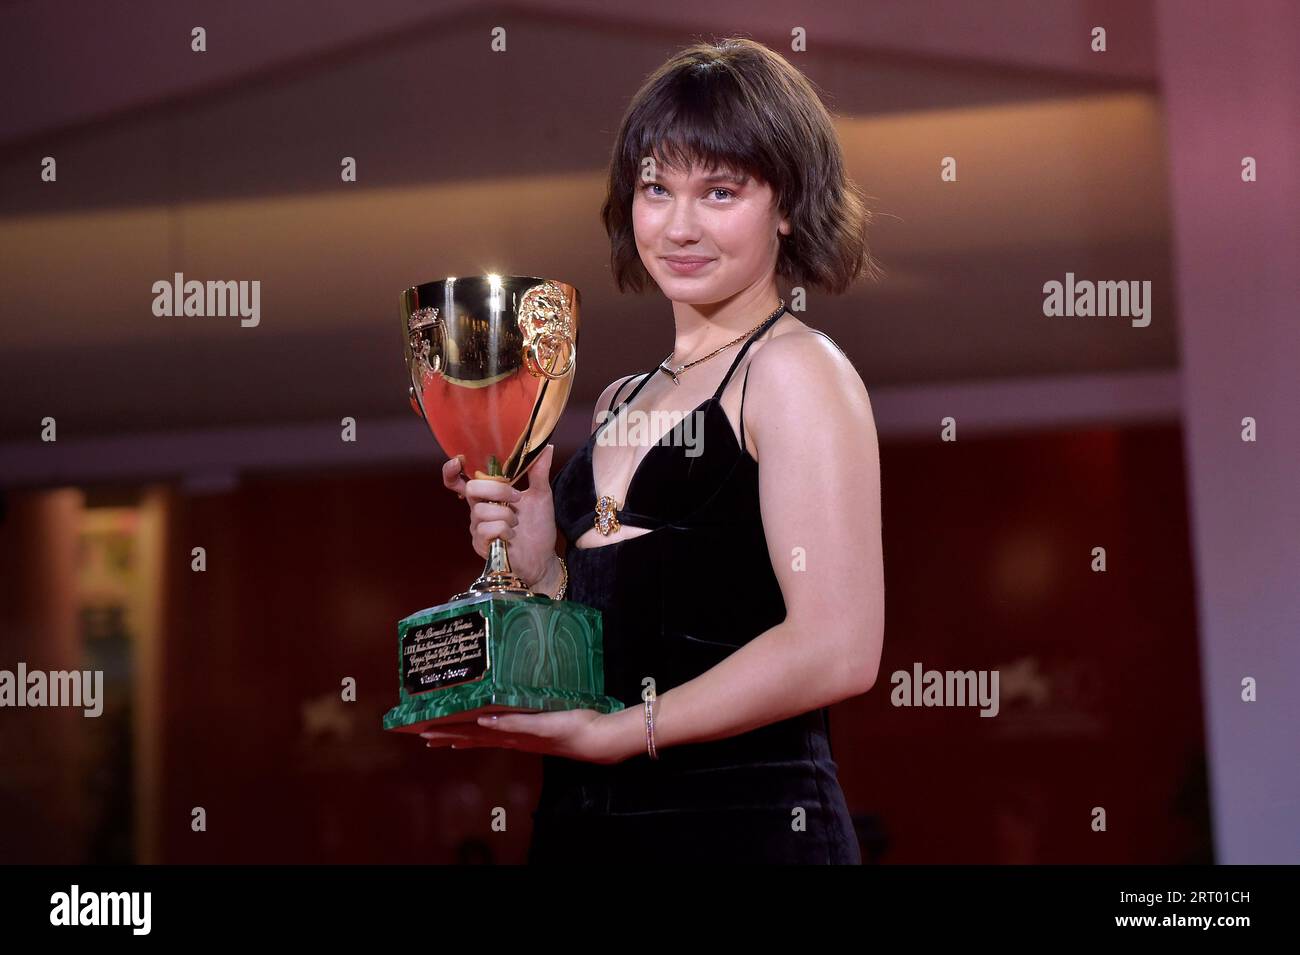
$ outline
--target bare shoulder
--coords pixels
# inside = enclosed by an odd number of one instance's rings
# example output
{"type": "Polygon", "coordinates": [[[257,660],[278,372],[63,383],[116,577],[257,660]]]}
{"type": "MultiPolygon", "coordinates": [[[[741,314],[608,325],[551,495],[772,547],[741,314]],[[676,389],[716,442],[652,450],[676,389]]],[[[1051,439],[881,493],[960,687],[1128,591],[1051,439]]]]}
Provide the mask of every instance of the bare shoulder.
{"type": "Polygon", "coordinates": [[[616,393],[620,391],[628,383],[633,379],[641,377],[641,373],[634,374],[622,377],[613,382],[605,389],[597,400],[593,411],[592,428],[593,433],[600,424],[602,417],[609,407],[616,393]]]}
{"type": "Polygon", "coordinates": [[[745,411],[745,430],[759,447],[765,431],[773,429],[804,429],[820,423],[834,430],[875,429],[866,386],[850,358],[826,335],[800,323],[782,334],[774,337],[758,350],[750,364],[745,411]]]}
{"type": "Polygon", "coordinates": [[[750,378],[754,388],[763,385],[766,394],[776,390],[788,397],[791,391],[823,391],[828,388],[844,393],[846,397],[855,393],[866,395],[865,385],[850,358],[825,334],[799,322],[758,348],[751,362],[750,378]]]}

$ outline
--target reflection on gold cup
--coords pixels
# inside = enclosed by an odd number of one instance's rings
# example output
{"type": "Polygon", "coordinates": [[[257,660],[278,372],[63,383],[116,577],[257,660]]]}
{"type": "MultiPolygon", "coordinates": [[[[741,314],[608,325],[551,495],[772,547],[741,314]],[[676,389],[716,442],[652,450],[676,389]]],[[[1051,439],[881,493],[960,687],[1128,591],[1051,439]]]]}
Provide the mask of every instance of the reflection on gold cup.
{"type": "MultiPolygon", "coordinates": [[[[468,477],[514,483],[544,448],[568,401],[576,364],[580,297],[576,288],[565,283],[531,277],[489,275],[436,281],[404,290],[401,298],[411,402],[448,456],[464,455],[463,469],[468,477]]],[[[511,572],[504,540],[493,541],[484,572],[464,594],[494,591],[529,592],[527,585],[511,572]]]]}

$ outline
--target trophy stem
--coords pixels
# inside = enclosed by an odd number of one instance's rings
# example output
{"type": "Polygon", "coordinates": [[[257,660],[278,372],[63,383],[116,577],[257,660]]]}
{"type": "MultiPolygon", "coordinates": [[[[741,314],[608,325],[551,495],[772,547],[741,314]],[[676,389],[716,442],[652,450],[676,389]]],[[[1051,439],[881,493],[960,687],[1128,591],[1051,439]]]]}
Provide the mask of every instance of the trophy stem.
{"type": "Polygon", "coordinates": [[[483,572],[470,586],[467,591],[456,595],[453,600],[459,599],[484,593],[516,593],[532,595],[532,590],[523,579],[514,574],[509,563],[506,541],[498,538],[490,542],[489,553],[483,572]]]}
{"type": "MultiPolygon", "coordinates": [[[[513,572],[509,562],[505,539],[497,538],[489,543],[489,553],[484,570],[467,591],[455,596],[453,600],[485,593],[514,593],[532,596],[533,592],[524,581],[513,572]]],[[[490,455],[488,462],[488,477],[509,484],[502,474],[500,464],[495,455],[490,455]]]]}

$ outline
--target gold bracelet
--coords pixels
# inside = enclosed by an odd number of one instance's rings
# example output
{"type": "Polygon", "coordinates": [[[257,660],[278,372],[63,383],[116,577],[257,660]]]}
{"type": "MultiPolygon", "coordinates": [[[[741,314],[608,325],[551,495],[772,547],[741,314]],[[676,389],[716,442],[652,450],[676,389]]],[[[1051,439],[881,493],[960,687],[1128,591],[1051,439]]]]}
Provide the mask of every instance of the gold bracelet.
{"type": "Polygon", "coordinates": [[[567,565],[563,558],[558,555],[555,555],[561,566],[562,576],[561,582],[558,590],[552,599],[559,601],[562,600],[567,589],[568,577],[567,565]]]}
{"type": "Polygon", "coordinates": [[[653,734],[653,705],[656,700],[656,695],[652,686],[647,688],[647,693],[645,700],[647,750],[650,759],[659,760],[653,734]]]}

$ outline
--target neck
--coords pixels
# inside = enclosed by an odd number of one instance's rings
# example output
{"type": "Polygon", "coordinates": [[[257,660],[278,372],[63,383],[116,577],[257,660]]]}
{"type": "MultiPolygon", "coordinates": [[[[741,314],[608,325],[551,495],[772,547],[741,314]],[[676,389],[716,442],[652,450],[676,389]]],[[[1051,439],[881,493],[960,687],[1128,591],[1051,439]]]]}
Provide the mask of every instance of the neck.
{"type": "Polygon", "coordinates": [[[747,332],[769,317],[779,306],[781,299],[774,284],[757,289],[746,290],[724,301],[702,305],[673,302],[675,332],[671,363],[675,367],[700,358],[747,332]]]}

